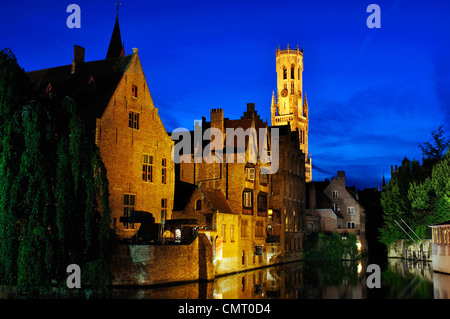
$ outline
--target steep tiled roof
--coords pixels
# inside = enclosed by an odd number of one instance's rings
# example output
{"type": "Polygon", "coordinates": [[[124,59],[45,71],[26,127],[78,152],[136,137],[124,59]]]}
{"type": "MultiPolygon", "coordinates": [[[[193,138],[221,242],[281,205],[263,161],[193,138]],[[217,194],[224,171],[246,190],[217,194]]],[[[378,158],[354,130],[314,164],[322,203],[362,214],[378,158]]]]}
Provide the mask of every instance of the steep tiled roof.
{"type": "Polygon", "coordinates": [[[226,199],[222,191],[213,189],[203,188],[202,189],[203,193],[204,193],[207,200],[211,206],[212,210],[217,210],[221,213],[233,213],[233,212],[226,199]]]}
{"type": "Polygon", "coordinates": [[[71,74],[72,65],[68,65],[27,72],[33,86],[37,98],[42,97],[47,95],[47,89],[50,83],[52,93],[62,96],[69,96],[75,100],[80,111],[80,115],[86,120],[91,128],[95,123],[95,119],[101,117],[124,73],[133,55],[129,55],[121,57],[88,62],[77,64],[75,73],[71,74]]]}

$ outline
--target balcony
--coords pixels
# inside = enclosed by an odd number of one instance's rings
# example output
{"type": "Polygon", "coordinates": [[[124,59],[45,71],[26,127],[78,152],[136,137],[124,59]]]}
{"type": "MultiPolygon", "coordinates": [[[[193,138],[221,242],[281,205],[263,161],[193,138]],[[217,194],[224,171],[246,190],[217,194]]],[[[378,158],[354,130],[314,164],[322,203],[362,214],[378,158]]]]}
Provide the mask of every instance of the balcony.
{"type": "Polygon", "coordinates": [[[275,124],[283,124],[287,123],[291,121],[293,121],[293,115],[291,114],[287,114],[289,115],[285,115],[277,116],[275,118],[275,124]]]}

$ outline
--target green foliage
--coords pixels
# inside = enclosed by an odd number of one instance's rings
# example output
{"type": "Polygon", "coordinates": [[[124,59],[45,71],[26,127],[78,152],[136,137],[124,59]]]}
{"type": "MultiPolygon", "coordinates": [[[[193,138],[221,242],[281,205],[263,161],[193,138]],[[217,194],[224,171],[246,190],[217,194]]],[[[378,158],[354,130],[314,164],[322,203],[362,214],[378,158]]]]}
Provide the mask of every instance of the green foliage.
{"type": "Polygon", "coordinates": [[[441,222],[450,219],[450,151],[448,151],[444,158],[436,164],[433,167],[431,175],[422,183],[412,183],[408,195],[411,202],[412,213],[417,225],[417,230],[423,238],[430,235],[429,225],[441,222]]]}
{"type": "MultiPolygon", "coordinates": [[[[444,152],[449,145],[450,141],[444,138],[441,125],[438,130],[432,132],[434,145],[428,142],[420,144],[424,157],[422,166],[416,161],[410,162],[405,158],[397,172],[392,177],[381,197],[381,202],[383,209],[384,226],[380,230],[380,241],[388,246],[396,240],[410,238],[396,223],[402,224],[401,220],[405,221],[420,238],[427,238],[431,236],[429,225],[450,219],[450,156],[449,149],[444,156],[444,152]]],[[[409,236],[415,236],[411,232],[409,236]]]]}
{"type": "Polygon", "coordinates": [[[83,284],[91,287],[92,288],[100,290],[104,290],[108,285],[111,281],[112,275],[109,268],[109,264],[103,259],[99,259],[97,260],[91,261],[85,264],[83,268],[82,275],[83,280],[84,280],[83,284]]]}
{"type": "Polygon", "coordinates": [[[309,235],[304,242],[304,250],[303,257],[305,261],[318,260],[331,260],[354,259],[359,258],[356,243],[356,236],[352,233],[350,233],[343,238],[343,234],[337,233],[326,234],[322,233],[309,235]]]}
{"type": "Polygon", "coordinates": [[[433,144],[426,142],[419,144],[419,148],[421,149],[423,156],[424,160],[439,160],[443,158],[447,150],[450,145],[450,139],[445,138],[443,129],[443,125],[440,125],[439,128],[431,133],[433,142],[433,144]]]}
{"type": "Polygon", "coordinates": [[[22,234],[21,216],[22,212],[22,200],[21,195],[25,190],[17,175],[24,146],[20,114],[22,106],[27,103],[30,96],[30,84],[24,70],[20,68],[15,57],[9,49],[0,51],[0,282],[11,285],[17,281],[17,264],[19,245],[22,234]]]}
{"type": "Polygon", "coordinates": [[[84,123],[78,115],[76,103],[70,98],[61,98],[55,95],[23,104],[24,99],[11,100],[14,95],[9,91],[27,97],[22,85],[16,81],[8,82],[5,78],[15,78],[11,74],[17,73],[15,77],[23,79],[24,74],[11,55],[0,54],[0,84],[8,86],[0,88],[0,112],[11,118],[7,121],[0,120],[1,145],[0,162],[0,229],[0,282],[9,286],[17,285],[20,291],[26,293],[42,292],[51,286],[63,286],[67,277],[66,270],[67,265],[74,263],[94,269],[99,283],[105,284],[110,277],[106,261],[108,244],[110,236],[110,214],[108,184],[106,172],[97,147],[90,136],[84,123]],[[9,73],[2,69],[5,65],[12,69],[9,73]],[[4,63],[5,55],[9,63],[4,63]]]}

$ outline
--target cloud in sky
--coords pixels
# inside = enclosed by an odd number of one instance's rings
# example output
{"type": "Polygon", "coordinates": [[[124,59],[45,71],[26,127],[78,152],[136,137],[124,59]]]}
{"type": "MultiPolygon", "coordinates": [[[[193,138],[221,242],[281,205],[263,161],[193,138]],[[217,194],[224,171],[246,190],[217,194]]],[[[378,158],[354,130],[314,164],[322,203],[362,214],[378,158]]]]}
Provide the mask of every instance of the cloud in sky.
{"type": "Polygon", "coordinates": [[[413,88],[405,88],[401,90],[396,87],[381,87],[377,86],[360,91],[350,96],[347,101],[339,102],[316,102],[315,111],[310,113],[310,134],[309,144],[313,159],[313,167],[322,168],[314,170],[313,180],[319,180],[336,175],[337,170],[346,170],[349,178],[358,181],[358,188],[381,186],[382,175],[390,176],[390,165],[399,164],[404,157],[421,160],[421,154],[417,144],[423,141],[423,137],[436,128],[436,117],[445,116],[437,103],[430,103],[431,96],[413,88]],[[379,184],[372,185],[378,178],[379,184]]]}

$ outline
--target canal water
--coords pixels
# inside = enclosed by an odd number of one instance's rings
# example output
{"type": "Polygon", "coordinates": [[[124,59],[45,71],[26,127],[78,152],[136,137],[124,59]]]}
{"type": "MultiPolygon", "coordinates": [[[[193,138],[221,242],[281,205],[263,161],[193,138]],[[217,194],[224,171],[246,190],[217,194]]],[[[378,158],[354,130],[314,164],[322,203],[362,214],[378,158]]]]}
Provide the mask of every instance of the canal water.
{"type": "Polygon", "coordinates": [[[297,262],[274,266],[230,275],[217,278],[212,282],[191,283],[187,284],[146,289],[114,289],[109,292],[113,298],[131,298],[144,299],[148,298],[167,299],[447,299],[450,294],[450,275],[439,274],[432,271],[431,263],[423,262],[416,262],[399,259],[389,259],[386,264],[380,265],[381,271],[381,288],[375,288],[369,289],[366,284],[367,278],[371,273],[366,273],[367,264],[366,260],[337,262],[317,262],[313,263],[297,262]]]}
{"type": "MultiPolygon", "coordinates": [[[[366,273],[367,264],[365,260],[354,261],[318,262],[312,263],[296,262],[228,275],[217,278],[212,282],[201,282],[155,287],[114,288],[100,294],[85,289],[72,290],[71,295],[59,294],[55,298],[106,299],[112,298],[117,299],[446,299],[450,297],[450,275],[436,273],[432,271],[431,263],[423,262],[416,262],[399,259],[388,259],[387,263],[380,265],[381,271],[381,288],[368,288],[366,281],[371,272],[366,273]]],[[[0,289],[0,299],[21,298],[15,294],[0,289]]],[[[37,298],[47,298],[42,296],[37,298]]]]}

